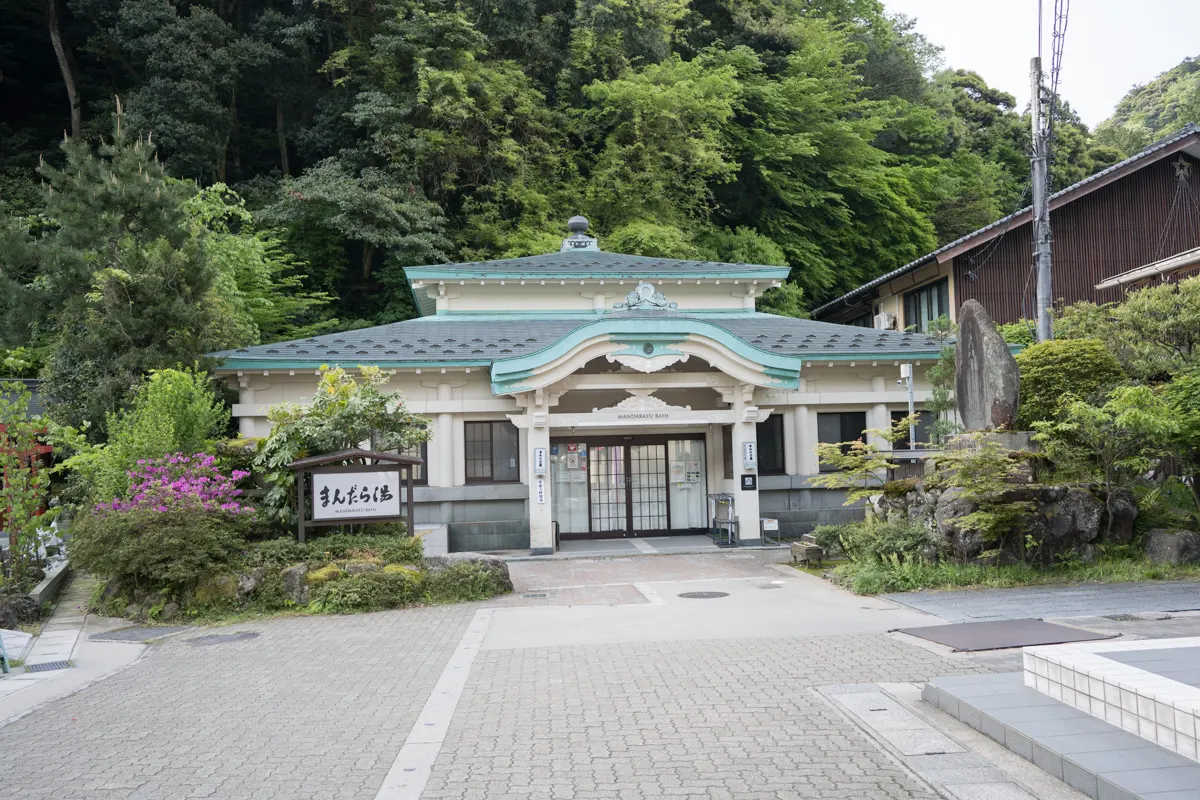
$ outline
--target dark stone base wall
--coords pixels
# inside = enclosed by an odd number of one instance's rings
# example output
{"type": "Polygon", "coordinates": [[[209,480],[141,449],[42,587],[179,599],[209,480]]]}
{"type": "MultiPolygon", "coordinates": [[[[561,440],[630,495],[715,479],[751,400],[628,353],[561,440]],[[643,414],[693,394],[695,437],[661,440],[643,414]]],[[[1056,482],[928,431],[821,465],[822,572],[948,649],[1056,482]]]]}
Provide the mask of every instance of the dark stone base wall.
{"type": "MultiPolygon", "coordinates": [[[[440,488],[420,487],[416,494],[415,516],[418,524],[447,524],[449,552],[480,552],[529,549],[530,535],[524,485],[491,486],[440,488]]],[[[796,538],[819,525],[847,523],[863,519],[863,506],[844,506],[845,491],[807,487],[802,477],[771,476],[763,478],[760,499],[761,516],[779,520],[779,535],[783,538],[796,538]]]]}
{"type": "Polygon", "coordinates": [[[487,552],[491,551],[528,549],[530,545],[530,532],[528,519],[518,520],[488,521],[465,523],[449,523],[448,528],[449,552],[487,552]]]}
{"type": "Polygon", "coordinates": [[[833,489],[788,487],[788,488],[760,490],[760,513],[762,517],[779,519],[779,534],[781,538],[797,538],[820,525],[843,524],[861,520],[865,517],[865,508],[860,504],[852,506],[845,506],[846,491],[833,489]]]}

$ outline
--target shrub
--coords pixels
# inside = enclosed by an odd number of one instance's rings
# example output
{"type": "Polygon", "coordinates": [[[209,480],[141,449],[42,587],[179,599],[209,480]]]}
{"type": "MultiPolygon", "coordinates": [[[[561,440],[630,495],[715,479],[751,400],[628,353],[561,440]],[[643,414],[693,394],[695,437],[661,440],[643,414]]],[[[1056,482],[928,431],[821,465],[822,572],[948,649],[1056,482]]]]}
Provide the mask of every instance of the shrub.
{"type": "Polygon", "coordinates": [[[502,579],[495,569],[479,563],[466,562],[453,564],[443,569],[428,573],[425,577],[424,588],[427,598],[433,603],[444,603],[483,600],[507,592],[510,588],[502,583],[502,579]]]}
{"type": "Polygon", "coordinates": [[[335,613],[383,610],[414,605],[422,599],[422,581],[419,573],[382,571],[373,573],[365,573],[322,584],[314,589],[310,606],[311,610],[335,613]]]}
{"type": "Polygon", "coordinates": [[[919,483],[915,478],[908,478],[889,481],[883,485],[883,492],[886,497],[893,498],[901,498],[913,491],[918,487],[919,483]]]}
{"type": "Polygon", "coordinates": [[[72,527],[71,554],[73,563],[83,570],[102,577],[116,579],[123,585],[146,590],[166,589],[176,595],[194,587],[203,579],[234,564],[246,543],[241,529],[247,518],[223,513],[191,510],[169,510],[165,512],[136,508],[128,511],[90,512],[77,517],[72,527]]]}
{"type": "Polygon", "coordinates": [[[307,574],[307,581],[310,586],[316,586],[341,579],[346,574],[335,564],[329,564],[322,568],[312,571],[307,574]]]}
{"type": "Polygon", "coordinates": [[[497,572],[481,563],[456,563],[440,570],[423,574],[415,570],[398,565],[390,565],[381,571],[352,575],[314,587],[309,609],[320,612],[339,613],[384,610],[409,606],[424,602],[443,603],[483,600],[508,591],[497,572]]]}
{"type": "Polygon", "coordinates": [[[143,509],[162,512],[174,510],[188,510],[252,516],[256,513],[253,507],[242,505],[238,498],[242,493],[235,484],[249,473],[234,471],[228,478],[216,468],[214,457],[201,453],[191,456],[177,453],[168,457],[159,459],[139,460],[135,469],[129,472],[129,487],[127,499],[116,499],[96,506],[97,513],[143,509]]]}
{"type": "Polygon", "coordinates": [[[290,538],[281,538],[258,543],[248,548],[245,558],[248,566],[264,566],[283,567],[302,562],[307,563],[312,568],[335,561],[356,560],[374,560],[386,564],[421,564],[423,547],[420,537],[401,537],[346,534],[333,534],[299,544],[290,538]]]}
{"type": "Polygon", "coordinates": [[[1065,398],[1087,400],[1101,394],[1121,382],[1125,375],[1116,359],[1102,342],[1096,339],[1058,339],[1032,345],[1015,356],[1020,369],[1021,387],[1020,406],[1017,424],[1024,429],[1030,429],[1035,422],[1054,419],[1065,398]]]}
{"type": "Polygon", "coordinates": [[[90,444],[81,432],[62,426],[52,426],[51,437],[74,453],[64,464],[72,473],[74,499],[79,502],[103,502],[125,497],[130,484],[130,472],[135,470],[140,460],[157,459],[171,453],[196,453],[205,449],[209,439],[220,435],[229,423],[229,412],[214,395],[207,375],[201,371],[168,369],[152,372],[147,381],[138,387],[130,408],[108,416],[108,442],[102,445],[90,444]]]}
{"type": "Polygon", "coordinates": [[[856,562],[879,562],[894,557],[911,560],[923,560],[929,548],[937,546],[937,539],[932,531],[924,527],[900,523],[879,522],[869,519],[840,526],[821,526],[818,541],[831,538],[836,534],[840,547],[850,559],[856,562]]]}
{"type": "Polygon", "coordinates": [[[1006,343],[1029,346],[1035,343],[1036,324],[1034,321],[1022,319],[1017,322],[996,325],[998,331],[1006,343]]]}
{"type": "Polygon", "coordinates": [[[265,514],[288,527],[295,525],[295,472],[287,466],[302,455],[315,455],[357,448],[368,440],[374,449],[382,451],[415,447],[429,438],[426,422],[408,412],[399,392],[386,392],[385,388],[392,373],[365,365],[359,367],[362,383],[343,369],[323,367],[311,403],[304,405],[286,403],[274,406],[267,412],[273,431],[259,450],[254,463],[259,476],[269,488],[264,497],[265,514]]]}

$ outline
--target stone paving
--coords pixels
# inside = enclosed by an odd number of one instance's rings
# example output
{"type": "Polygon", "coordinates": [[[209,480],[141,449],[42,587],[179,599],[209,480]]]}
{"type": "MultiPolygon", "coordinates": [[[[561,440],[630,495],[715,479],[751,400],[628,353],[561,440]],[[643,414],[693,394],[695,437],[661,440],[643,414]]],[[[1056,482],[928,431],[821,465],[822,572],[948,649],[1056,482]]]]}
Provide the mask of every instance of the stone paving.
{"type": "Polygon", "coordinates": [[[743,578],[766,575],[771,571],[766,565],[789,562],[790,558],[786,550],[764,550],[751,553],[728,553],[581,559],[565,561],[526,561],[510,563],[510,571],[517,593],[538,589],[585,586],[589,587],[646,582],[743,578]]]}
{"type": "Polygon", "coordinates": [[[967,622],[1006,619],[1038,618],[1042,619],[1105,615],[1138,612],[1200,610],[1200,582],[1187,581],[1111,584],[1089,584],[958,591],[916,592],[887,595],[888,599],[942,618],[950,622],[967,622]]]}
{"type": "Polygon", "coordinates": [[[427,800],[578,797],[583,798],[933,798],[810,687],[842,681],[922,680],[934,674],[975,671],[963,661],[953,665],[937,656],[881,635],[800,639],[762,639],[485,651],[477,657],[469,684],[423,797],[427,800]]]}
{"type": "Polygon", "coordinates": [[[677,555],[513,564],[519,595],[483,603],[342,617],[307,616],[253,622],[171,636],[129,668],[0,726],[0,774],[6,795],[33,800],[158,800],[205,797],[228,799],[423,798],[427,800],[558,800],[566,798],[829,798],[934,800],[934,793],[817,690],[833,685],[923,681],[939,675],[988,673],[987,660],[943,655],[884,633],[921,615],[877,599],[854,597],[809,575],[774,565],[779,554],[752,554],[677,555]],[[409,769],[397,759],[417,741],[427,714],[444,711],[447,727],[429,752],[430,772],[415,794],[390,794],[380,788],[409,769]],[[447,707],[438,697],[477,614],[495,615],[482,646],[472,646],[466,682],[447,707]],[[256,638],[206,647],[193,646],[197,636],[257,632],[256,638]],[[685,600],[677,594],[699,588],[727,592],[722,600],[685,600]],[[559,631],[573,628],[577,644],[562,646],[559,631]]]}
{"type": "Polygon", "coordinates": [[[186,634],[157,646],[151,655],[126,670],[0,728],[0,770],[8,796],[25,800],[210,798],[247,799],[372,798],[475,611],[471,606],[456,606],[347,617],[299,617],[219,629],[220,634],[252,629],[262,635],[252,640],[211,647],[192,647],[186,634]]]}

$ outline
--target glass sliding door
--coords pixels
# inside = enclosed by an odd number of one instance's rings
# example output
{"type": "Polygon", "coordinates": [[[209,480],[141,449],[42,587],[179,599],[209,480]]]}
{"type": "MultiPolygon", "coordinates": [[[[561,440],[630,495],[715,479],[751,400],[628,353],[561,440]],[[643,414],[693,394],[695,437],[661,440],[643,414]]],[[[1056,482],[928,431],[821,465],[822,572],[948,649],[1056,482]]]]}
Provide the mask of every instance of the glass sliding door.
{"type": "Polygon", "coordinates": [[[628,496],[626,482],[626,447],[622,445],[590,445],[588,470],[590,493],[590,529],[592,533],[618,533],[622,535],[628,531],[628,496]]]}
{"type": "Polygon", "coordinates": [[[672,440],[668,442],[670,525],[670,530],[704,530],[708,525],[706,498],[707,493],[705,443],[702,439],[672,440]]]}
{"type": "Polygon", "coordinates": [[[632,490],[630,495],[632,524],[632,531],[647,532],[666,530],[668,526],[666,447],[662,444],[629,445],[632,490]]]}
{"type": "Polygon", "coordinates": [[[641,436],[604,436],[586,440],[553,439],[549,450],[552,514],[563,538],[570,539],[660,535],[691,530],[704,530],[707,525],[707,468],[703,437],[673,438],[661,434],[641,436]]]}
{"type": "Polygon", "coordinates": [[[561,442],[550,445],[550,472],[553,519],[558,523],[561,535],[580,534],[585,536],[590,532],[588,468],[588,450],[585,442],[561,442]]]}

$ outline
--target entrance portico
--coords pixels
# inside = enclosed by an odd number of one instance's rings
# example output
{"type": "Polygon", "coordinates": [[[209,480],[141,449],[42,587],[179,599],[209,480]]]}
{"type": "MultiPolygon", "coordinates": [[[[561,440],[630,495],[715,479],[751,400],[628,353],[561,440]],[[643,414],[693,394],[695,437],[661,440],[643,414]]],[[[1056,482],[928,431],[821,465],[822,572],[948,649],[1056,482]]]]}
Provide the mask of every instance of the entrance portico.
{"type": "Polygon", "coordinates": [[[393,371],[389,386],[401,392],[410,411],[427,418],[432,433],[415,493],[417,524],[446,524],[452,550],[530,549],[533,553],[553,552],[556,538],[664,536],[706,530],[711,522],[707,494],[731,494],[742,544],[759,541],[761,517],[778,518],[785,536],[857,513],[843,508],[844,493],[815,487],[817,441],[843,441],[883,427],[908,408],[908,393],[896,384],[901,364],[914,364],[918,409],[930,392],[924,375],[942,346],[926,335],[835,325],[756,312],[756,298],[788,277],[787,267],[670,260],[607,253],[577,230],[557,253],[473,264],[438,265],[407,270],[422,317],[404,322],[215,354],[242,397],[232,410],[245,437],[268,435],[267,409],[276,402],[307,402],[316,384],[315,372],[324,363],[352,370],[365,363],[393,371]]]}
{"type": "Polygon", "coordinates": [[[694,532],[708,527],[706,490],[732,494],[742,544],[758,543],[760,526],[755,453],[758,426],[773,412],[754,403],[758,389],[798,389],[801,359],[754,350],[722,328],[702,320],[663,314],[660,306],[667,301],[651,284],[642,282],[630,293],[623,309],[572,332],[550,348],[492,369],[493,390],[510,394],[523,412],[507,415],[519,430],[525,431],[529,466],[530,547],[533,553],[553,552],[556,525],[564,538],[658,535],[675,530],[694,532]],[[730,455],[723,454],[721,428],[729,428],[730,455]],[[684,404],[657,396],[659,392],[696,401],[684,404]],[[754,486],[743,490],[741,475],[755,475],[754,486]],[[610,405],[590,405],[610,399],[615,394],[628,396],[610,405]]]}

